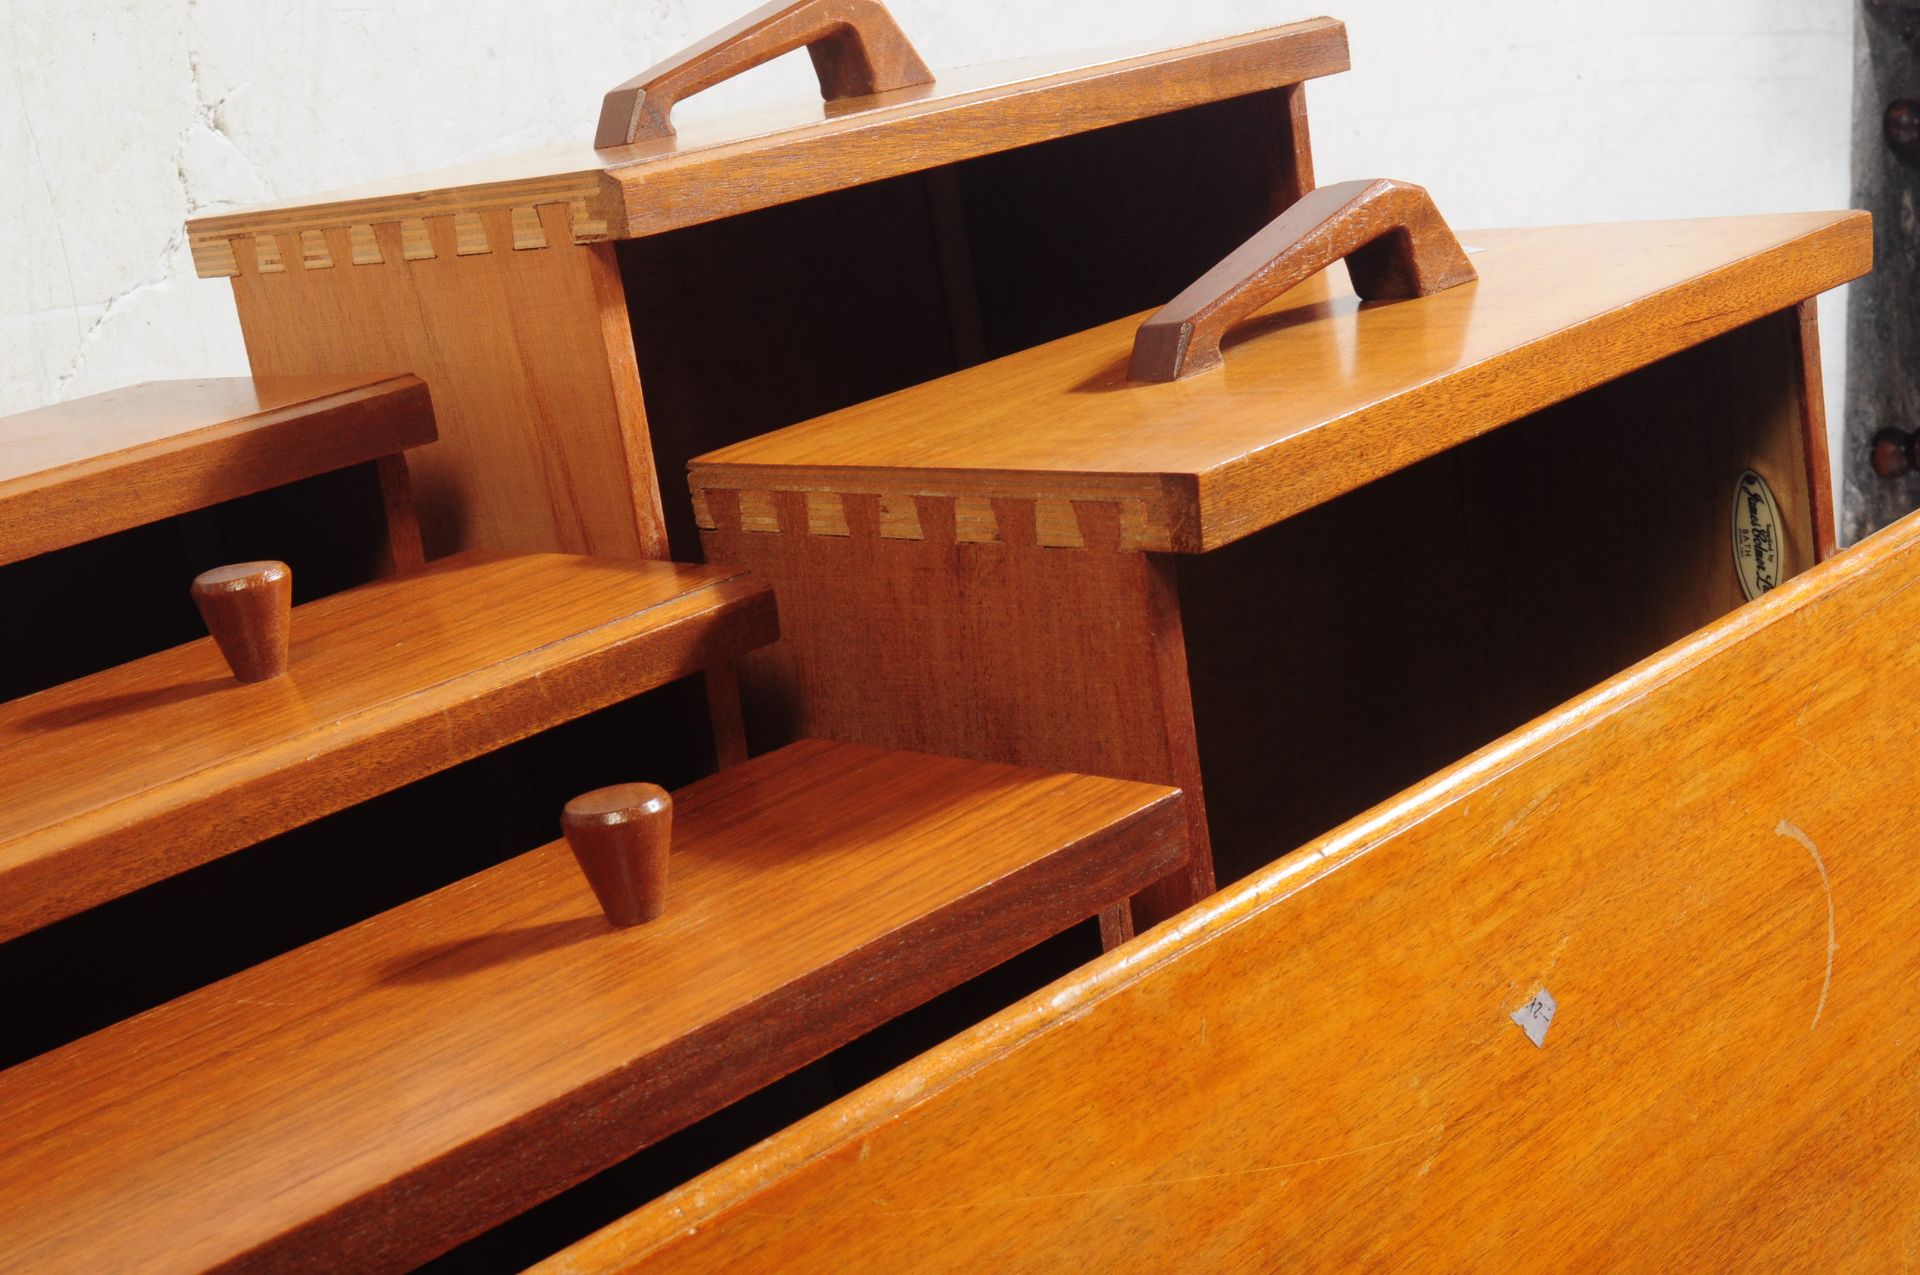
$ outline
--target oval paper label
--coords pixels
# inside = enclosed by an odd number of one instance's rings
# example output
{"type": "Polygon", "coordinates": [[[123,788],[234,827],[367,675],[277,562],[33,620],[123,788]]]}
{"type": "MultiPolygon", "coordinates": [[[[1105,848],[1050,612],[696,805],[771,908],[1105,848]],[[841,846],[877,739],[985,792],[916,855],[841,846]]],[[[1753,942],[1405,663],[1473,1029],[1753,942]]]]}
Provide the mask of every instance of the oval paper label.
{"type": "Polygon", "coordinates": [[[1745,596],[1750,600],[1759,598],[1780,583],[1782,576],[1782,520],[1770,486],[1758,473],[1748,470],[1741,475],[1736,486],[1732,516],[1733,549],[1736,569],[1745,596]]]}

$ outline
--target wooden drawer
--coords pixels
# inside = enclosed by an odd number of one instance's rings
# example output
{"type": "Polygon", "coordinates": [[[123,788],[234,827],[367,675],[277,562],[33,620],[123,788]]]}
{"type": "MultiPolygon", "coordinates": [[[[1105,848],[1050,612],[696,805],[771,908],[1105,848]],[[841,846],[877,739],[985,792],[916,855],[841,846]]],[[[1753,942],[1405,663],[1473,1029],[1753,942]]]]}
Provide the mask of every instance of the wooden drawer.
{"type": "MultiPolygon", "coordinates": [[[[1347,68],[1345,27],[1317,19],[1167,50],[1124,50],[1057,64],[1011,64],[958,71],[902,87],[602,149],[581,144],[264,209],[197,219],[188,228],[199,273],[230,279],[255,374],[412,370],[432,386],[442,437],[414,461],[428,556],[470,547],[598,553],[691,556],[697,538],[676,477],[690,456],[1149,306],[1313,186],[1302,82],[1347,68]],[[655,469],[673,476],[664,509],[655,469]]],[[[762,25],[831,6],[807,0],[754,14],[762,25]]],[[[679,59],[647,74],[655,81],[684,71],[679,59]]]]}
{"type": "Polygon", "coordinates": [[[1895,688],[1920,669],[1920,516],[1872,538],[1202,905],[560,1254],[540,1271],[1094,1269],[1110,1262],[1177,1271],[1301,1269],[1877,1271],[1897,1268],[1918,1242],[1914,1040],[1920,1025],[1919,877],[1910,866],[1916,802],[1906,769],[1913,714],[1895,688]]]}
{"type": "Polygon", "coordinates": [[[1365,304],[1322,277],[1293,290],[1240,329],[1221,370],[1164,384],[1127,380],[1136,316],[698,458],[690,476],[710,560],[750,566],[777,589],[785,639],[744,669],[750,731],[763,746],[805,733],[1178,784],[1189,794],[1197,853],[1185,876],[1136,901],[1135,920],[1154,922],[1392,793],[1745,601],[1731,525],[1770,519],[1777,545],[1754,592],[1812,565],[1833,545],[1812,296],[1868,269],[1871,231],[1865,214],[1825,214],[1466,233],[1479,279],[1417,300],[1365,304]]]}

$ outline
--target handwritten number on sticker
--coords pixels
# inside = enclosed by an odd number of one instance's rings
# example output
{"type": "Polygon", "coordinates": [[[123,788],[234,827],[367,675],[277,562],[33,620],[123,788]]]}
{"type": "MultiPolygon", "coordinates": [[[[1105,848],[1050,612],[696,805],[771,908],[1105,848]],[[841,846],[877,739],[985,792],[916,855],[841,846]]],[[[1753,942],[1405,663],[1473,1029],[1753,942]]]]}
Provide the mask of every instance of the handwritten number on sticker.
{"type": "Polygon", "coordinates": [[[1524,1006],[1510,1015],[1511,1020],[1520,1027],[1531,1042],[1537,1047],[1543,1048],[1547,1032],[1557,1012],[1557,1003],[1551,994],[1543,988],[1524,1006]]]}

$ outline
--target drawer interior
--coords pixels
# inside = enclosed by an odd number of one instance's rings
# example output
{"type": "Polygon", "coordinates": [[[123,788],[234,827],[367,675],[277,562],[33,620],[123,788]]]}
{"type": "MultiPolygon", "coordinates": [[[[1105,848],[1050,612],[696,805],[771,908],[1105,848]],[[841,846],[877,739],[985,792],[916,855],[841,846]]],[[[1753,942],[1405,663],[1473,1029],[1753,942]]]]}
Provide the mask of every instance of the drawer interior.
{"type": "Polygon", "coordinates": [[[1166,302],[1299,196],[1287,88],[1248,95],[857,187],[617,245],[673,557],[697,561],[699,548],[681,475],[692,456],[1166,302]]]}
{"type": "Polygon", "coordinates": [[[1742,604],[1732,545],[1733,496],[1742,472],[1752,468],[1769,482],[1787,529],[1783,569],[1794,574],[1814,562],[1797,316],[1790,311],[1771,316],[1474,440],[1216,552],[1176,560],[1205,796],[1220,882],[1241,877],[1742,604]]]}

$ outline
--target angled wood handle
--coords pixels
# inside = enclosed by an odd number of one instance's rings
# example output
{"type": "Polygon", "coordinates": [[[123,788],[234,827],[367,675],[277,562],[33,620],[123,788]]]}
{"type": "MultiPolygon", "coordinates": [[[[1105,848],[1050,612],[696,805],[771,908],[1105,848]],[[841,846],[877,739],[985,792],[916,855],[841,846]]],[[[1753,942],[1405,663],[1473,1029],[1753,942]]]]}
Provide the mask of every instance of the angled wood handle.
{"type": "Polygon", "coordinates": [[[1191,376],[1222,366],[1221,341],[1233,326],[1340,258],[1346,259],[1356,293],[1364,300],[1396,300],[1424,296],[1477,279],[1477,273],[1423,187],[1387,179],[1349,181],[1310,192],[1150,318],[1138,329],[1129,374],[1134,381],[1166,382],[1191,376]]]}
{"type": "Polygon", "coordinates": [[[603,149],[675,135],[669,116],[676,102],[795,49],[805,46],[813,62],[825,101],[833,101],[931,83],[934,77],[880,0],[776,0],[605,94],[594,147],[603,149]]]}

